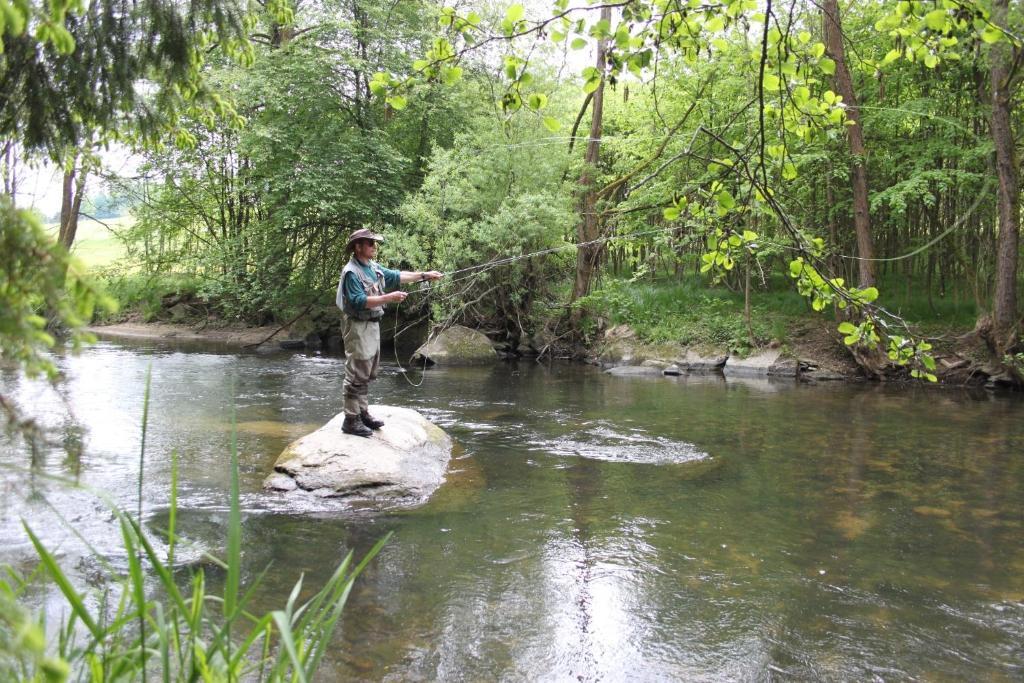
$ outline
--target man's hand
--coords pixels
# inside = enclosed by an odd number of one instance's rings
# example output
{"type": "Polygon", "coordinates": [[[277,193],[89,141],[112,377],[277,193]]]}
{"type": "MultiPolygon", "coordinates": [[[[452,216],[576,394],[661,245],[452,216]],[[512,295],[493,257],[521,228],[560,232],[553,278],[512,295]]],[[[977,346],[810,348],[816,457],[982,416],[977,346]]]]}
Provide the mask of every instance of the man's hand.
{"type": "Polygon", "coordinates": [[[436,280],[440,279],[445,276],[443,273],[436,271],[426,271],[422,273],[422,280],[436,280]]]}
{"type": "Polygon", "coordinates": [[[408,295],[405,291],[397,290],[390,293],[380,296],[384,303],[400,303],[405,300],[408,295]]]}

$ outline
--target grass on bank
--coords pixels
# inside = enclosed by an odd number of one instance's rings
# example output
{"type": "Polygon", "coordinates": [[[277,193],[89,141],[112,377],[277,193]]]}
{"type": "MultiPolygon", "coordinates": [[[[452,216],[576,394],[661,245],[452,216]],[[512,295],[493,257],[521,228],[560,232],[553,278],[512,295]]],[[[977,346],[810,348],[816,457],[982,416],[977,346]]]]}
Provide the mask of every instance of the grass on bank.
{"type": "MultiPolygon", "coordinates": [[[[70,252],[91,269],[96,269],[113,266],[123,262],[126,252],[123,242],[115,236],[115,232],[127,230],[134,224],[134,218],[130,215],[119,216],[98,221],[84,217],[80,218],[75,240],[70,252]]],[[[45,226],[55,237],[59,231],[59,225],[55,223],[45,226]]]]}
{"type": "MultiPolygon", "coordinates": [[[[207,557],[225,572],[225,587],[220,595],[208,591],[203,568],[189,569],[186,581],[181,579],[182,570],[175,566],[177,464],[173,459],[167,543],[160,549],[140,524],[141,507],[135,516],[111,504],[121,535],[126,570],[117,570],[93,550],[104,571],[103,587],[91,596],[82,593],[52,551],[39,539],[28,522],[22,523],[41,561],[31,580],[44,576],[56,585],[68,614],[56,630],[56,642],[47,642],[46,618],[26,607],[24,599],[32,583],[8,566],[0,578],[0,680],[62,682],[68,680],[101,682],[146,680],[175,681],[312,681],[322,660],[355,579],[383,546],[389,533],[354,567],[352,551],[345,557],[327,583],[307,601],[299,602],[304,583],[301,577],[281,609],[258,615],[248,611],[249,600],[261,582],[262,573],[247,587],[241,581],[241,516],[239,497],[237,446],[232,438],[231,461],[232,471],[225,559],[207,557]]],[[[146,410],[144,406],[140,463],[140,496],[145,451],[146,410]]]]}
{"type": "MultiPolygon", "coordinates": [[[[788,281],[771,282],[769,291],[755,290],[751,292],[751,311],[749,327],[744,312],[744,296],[723,286],[713,287],[704,279],[692,277],[683,280],[635,281],[622,278],[605,278],[587,300],[588,308],[604,317],[608,325],[628,324],[642,341],[653,343],[674,343],[719,349],[742,354],[774,341],[786,345],[792,332],[808,323],[828,322],[832,317],[831,312],[815,313],[788,281]]],[[[933,294],[930,299],[920,288],[906,292],[905,277],[897,281],[882,281],[878,286],[882,293],[878,303],[928,333],[950,330],[970,330],[979,313],[974,302],[933,294]]]]}

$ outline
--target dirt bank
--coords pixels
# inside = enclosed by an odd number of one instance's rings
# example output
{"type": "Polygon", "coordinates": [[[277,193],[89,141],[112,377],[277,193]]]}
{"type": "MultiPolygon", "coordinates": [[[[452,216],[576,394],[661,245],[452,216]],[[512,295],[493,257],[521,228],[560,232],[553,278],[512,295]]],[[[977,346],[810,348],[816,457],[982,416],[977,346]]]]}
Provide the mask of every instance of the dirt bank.
{"type": "MultiPolygon", "coordinates": [[[[110,339],[157,339],[181,341],[198,341],[218,343],[230,346],[243,347],[258,344],[268,338],[279,329],[280,325],[256,327],[249,326],[239,323],[201,323],[197,325],[169,323],[122,322],[108,325],[99,325],[91,326],[87,329],[98,337],[110,339]]],[[[275,335],[267,345],[276,347],[276,342],[287,338],[287,330],[282,330],[275,335]]]]}

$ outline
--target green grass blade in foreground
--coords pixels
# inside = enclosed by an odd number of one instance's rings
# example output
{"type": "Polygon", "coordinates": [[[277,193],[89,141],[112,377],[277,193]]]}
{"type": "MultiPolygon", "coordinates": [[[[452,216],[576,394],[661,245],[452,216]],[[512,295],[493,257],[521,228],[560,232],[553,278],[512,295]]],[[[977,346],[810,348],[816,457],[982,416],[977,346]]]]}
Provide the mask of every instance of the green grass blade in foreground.
{"type": "MultiPolygon", "coordinates": [[[[141,557],[141,550],[133,537],[133,531],[123,515],[119,515],[123,541],[129,565],[129,581],[135,609],[133,617],[137,617],[139,628],[139,641],[140,663],[143,681],[146,677],[146,662],[147,658],[146,645],[146,630],[145,625],[148,614],[148,607],[145,595],[145,588],[141,557]]],[[[120,629],[115,629],[114,633],[120,633],[120,629]]]]}
{"type": "MultiPolygon", "coordinates": [[[[125,548],[129,558],[132,581],[138,612],[138,625],[140,637],[142,678],[146,679],[146,663],[147,655],[145,647],[146,637],[146,605],[141,567],[142,561],[142,550],[132,541],[130,533],[122,520],[122,529],[125,540],[125,548]]],[[[138,472],[137,501],[137,524],[141,534],[146,440],[148,424],[152,371],[152,360],[147,367],[143,404],[143,412],[141,430],[141,437],[138,472]]]]}
{"type": "Polygon", "coordinates": [[[272,614],[266,614],[261,618],[252,626],[248,636],[240,643],[230,661],[230,670],[237,670],[242,665],[253,645],[262,638],[270,638],[271,634],[267,627],[272,621],[272,614]]]}
{"type": "Polygon", "coordinates": [[[171,598],[177,608],[183,615],[188,615],[190,611],[185,599],[174,580],[170,567],[163,562],[148,539],[136,525],[134,520],[128,519],[129,523],[135,528],[138,540],[158,578],[161,586],[171,598]]]}
{"type": "Polygon", "coordinates": [[[82,598],[75,590],[66,576],[53,557],[30,528],[27,522],[22,520],[23,526],[37,552],[43,565],[48,573],[58,586],[68,602],[73,611],[82,621],[96,640],[101,640],[104,635],[102,630],[87,609],[82,598]]]}
{"type": "MultiPolygon", "coordinates": [[[[307,668],[310,676],[316,671],[325,652],[327,645],[340,618],[355,580],[372,559],[377,556],[386,543],[390,540],[393,532],[388,532],[366,555],[339,586],[340,590],[336,592],[331,589],[331,582],[324,588],[324,592],[331,591],[332,595],[337,595],[332,600],[333,607],[320,628],[307,668]]],[[[336,573],[339,582],[349,562],[352,554],[350,552],[336,573]]]]}
{"type": "MultiPolygon", "coordinates": [[[[270,566],[262,570],[252,582],[237,602],[236,609],[231,622],[241,616],[256,624],[260,623],[261,619],[256,616],[245,611],[245,607],[261,584],[270,566]]],[[[210,642],[211,649],[219,647],[224,639],[230,636],[229,623],[225,623],[214,635],[210,642]]],[[[238,662],[247,654],[248,648],[244,647],[240,650],[236,650],[235,654],[228,656],[232,663],[238,662]]],[[[262,619],[265,620],[269,619],[269,615],[265,615],[262,619]]]]}
{"type": "MultiPolygon", "coordinates": [[[[276,611],[272,613],[273,620],[277,624],[280,635],[282,645],[291,663],[293,674],[302,683],[306,683],[307,680],[304,667],[296,648],[291,627],[288,616],[284,611],[276,611]]],[[[284,671],[279,671],[282,675],[284,671]]]]}
{"type": "Polygon", "coordinates": [[[173,568],[174,563],[174,554],[176,538],[177,498],[178,479],[179,475],[178,466],[178,455],[176,450],[172,450],[171,455],[171,478],[169,502],[168,524],[167,535],[168,543],[167,566],[173,568]]]}
{"type": "Polygon", "coordinates": [[[223,640],[226,650],[226,659],[231,660],[231,625],[237,614],[237,605],[240,588],[241,560],[241,525],[238,452],[235,407],[232,401],[231,417],[230,492],[230,505],[227,546],[227,575],[224,589],[223,614],[225,620],[224,629],[227,637],[223,640]]]}

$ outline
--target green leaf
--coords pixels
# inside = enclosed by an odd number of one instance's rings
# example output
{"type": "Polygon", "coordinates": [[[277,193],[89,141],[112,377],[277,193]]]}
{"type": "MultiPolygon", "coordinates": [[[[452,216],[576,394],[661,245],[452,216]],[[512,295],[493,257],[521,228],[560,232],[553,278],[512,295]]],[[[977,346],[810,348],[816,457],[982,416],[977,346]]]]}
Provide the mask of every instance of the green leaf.
{"type": "Polygon", "coordinates": [[[587,40],[581,37],[576,37],[572,42],[570,46],[572,50],[579,50],[585,48],[587,45],[587,40]]]}
{"type": "Polygon", "coordinates": [[[406,98],[400,95],[393,95],[386,98],[386,103],[396,110],[402,110],[407,106],[407,102],[406,98]]]}
{"type": "Polygon", "coordinates": [[[787,162],[783,165],[782,176],[785,180],[792,180],[797,178],[798,174],[797,170],[794,164],[790,162],[787,162]]]}
{"type": "Polygon", "coordinates": [[[625,50],[629,48],[630,39],[631,37],[629,29],[625,24],[621,24],[617,29],[615,35],[615,40],[616,46],[620,49],[625,50]]]}
{"type": "Polygon", "coordinates": [[[844,335],[849,335],[854,333],[858,330],[856,326],[849,322],[841,322],[837,329],[840,333],[844,335]]]}
{"type": "Polygon", "coordinates": [[[512,4],[506,12],[505,19],[506,22],[514,23],[520,21],[523,17],[525,13],[523,5],[519,4],[512,4]]]}
{"type": "Polygon", "coordinates": [[[446,85],[452,85],[461,80],[463,73],[463,69],[460,67],[443,67],[441,74],[441,80],[446,85]]]}
{"type": "Polygon", "coordinates": [[[704,27],[708,32],[716,32],[721,31],[724,27],[724,21],[721,16],[711,16],[711,18],[705,22],[704,27]]]}
{"type": "Polygon", "coordinates": [[[981,37],[984,42],[990,44],[994,44],[1003,39],[1004,35],[1003,31],[996,27],[988,24],[981,34],[981,37]]]}
{"type": "Polygon", "coordinates": [[[865,303],[870,303],[876,300],[879,295],[878,289],[874,287],[867,287],[857,292],[857,298],[865,303]]]}
{"type": "Polygon", "coordinates": [[[736,203],[734,197],[728,191],[723,189],[716,197],[719,206],[728,211],[734,208],[736,203]]]}
{"type": "Polygon", "coordinates": [[[384,94],[388,88],[387,78],[385,74],[378,74],[370,81],[369,86],[372,94],[379,96],[384,94]],[[383,76],[383,78],[378,78],[378,76],[383,76]]]}
{"type": "Polygon", "coordinates": [[[544,116],[543,119],[543,124],[548,131],[555,133],[559,131],[561,127],[560,121],[554,117],[550,116],[544,116]]]}
{"type": "Polygon", "coordinates": [[[589,35],[598,39],[610,36],[611,23],[605,19],[601,19],[590,28],[589,35]]]}
{"type": "Polygon", "coordinates": [[[835,62],[829,58],[823,58],[819,61],[818,65],[822,72],[828,75],[835,75],[836,66],[835,62]]]}
{"type": "Polygon", "coordinates": [[[537,110],[544,108],[547,103],[547,96],[542,93],[532,93],[528,96],[527,104],[530,109],[537,110]]]}
{"type": "Polygon", "coordinates": [[[936,9],[927,13],[924,18],[924,22],[928,28],[934,31],[941,31],[945,29],[948,15],[945,9],[936,9]]]}
{"type": "Polygon", "coordinates": [[[680,212],[679,207],[673,206],[667,207],[663,210],[663,215],[664,219],[669,221],[673,221],[679,218],[680,212]]]}

